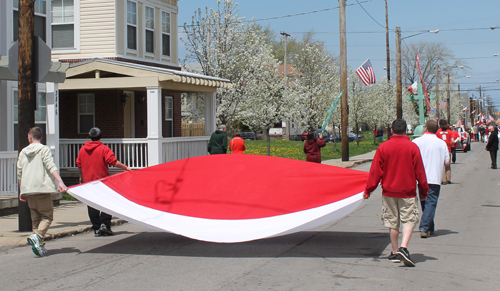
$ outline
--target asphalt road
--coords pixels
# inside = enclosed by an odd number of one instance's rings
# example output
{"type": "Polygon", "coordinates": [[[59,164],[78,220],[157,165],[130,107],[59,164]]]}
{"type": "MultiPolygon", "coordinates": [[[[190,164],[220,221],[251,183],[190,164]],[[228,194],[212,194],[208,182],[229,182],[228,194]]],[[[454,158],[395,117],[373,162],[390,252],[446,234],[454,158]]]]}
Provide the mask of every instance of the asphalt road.
{"type": "MultiPolygon", "coordinates": [[[[196,241],[168,233],[155,232],[130,224],[114,227],[115,237],[95,237],[90,233],[50,241],[47,245],[51,255],[41,258],[34,257],[29,247],[10,248],[0,252],[0,290],[266,290],[474,290],[499,290],[500,240],[500,196],[497,189],[500,184],[500,170],[490,170],[489,155],[484,150],[484,144],[473,143],[472,151],[458,154],[457,164],[452,165],[452,184],[442,187],[436,218],[436,234],[428,239],[421,239],[416,230],[408,248],[417,264],[415,268],[388,262],[385,258],[390,252],[388,232],[380,220],[381,196],[379,188],[359,209],[343,219],[313,230],[276,238],[236,244],[219,244],[196,241]]],[[[358,170],[368,171],[370,163],[357,166],[358,170]]]]}

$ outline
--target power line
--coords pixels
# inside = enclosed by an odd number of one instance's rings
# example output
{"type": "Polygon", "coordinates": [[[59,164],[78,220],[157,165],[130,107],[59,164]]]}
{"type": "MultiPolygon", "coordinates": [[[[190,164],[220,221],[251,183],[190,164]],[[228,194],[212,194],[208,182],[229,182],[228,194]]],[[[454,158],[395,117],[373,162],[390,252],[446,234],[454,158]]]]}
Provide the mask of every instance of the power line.
{"type": "MultiPolygon", "coordinates": [[[[337,7],[328,8],[306,12],[299,13],[273,17],[258,19],[246,20],[242,22],[256,22],[260,21],[273,20],[285,18],[300,16],[317,13],[329,11],[339,9],[339,6],[335,6],[337,7]]],[[[359,3],[357,4],[347,4],[344,6],[352,6],[357,5],[361,2],[357,2],[359,3]]],[[[360,3],[366,3],[374,0],[365,0],[360,3]]],[[[188,26],[200,26],[198,25],[185,25],[188,26]]],[[[182,24],[181,26],[177,26],[180,27],[184,27],[182,24]]]]}
{"type": "Polygon", "coordinates": [[[384,28],[386,27],[381,24],[370,15],[370,13],[368,13],[368,12],[361,4],[358,0],[355,1],[359,4],[359,5],[370,18],[376,23],[383,28],[384,28]]]}

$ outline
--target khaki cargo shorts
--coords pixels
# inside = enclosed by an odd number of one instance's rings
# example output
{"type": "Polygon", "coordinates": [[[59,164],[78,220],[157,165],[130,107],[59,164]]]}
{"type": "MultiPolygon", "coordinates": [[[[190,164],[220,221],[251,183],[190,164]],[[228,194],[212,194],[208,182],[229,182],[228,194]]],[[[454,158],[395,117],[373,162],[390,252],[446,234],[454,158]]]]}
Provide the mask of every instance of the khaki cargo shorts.
{"type": "Polygon", "coordinates": [[[418,201],[416,197],[408,198],[399,198],[389,197],[382,195],[382,213],[381,218],[385,226],[390,228],[399,229],[402,224],[403,227],[407,226],[411,226],[413,229],[419,222],[418,201]]]}

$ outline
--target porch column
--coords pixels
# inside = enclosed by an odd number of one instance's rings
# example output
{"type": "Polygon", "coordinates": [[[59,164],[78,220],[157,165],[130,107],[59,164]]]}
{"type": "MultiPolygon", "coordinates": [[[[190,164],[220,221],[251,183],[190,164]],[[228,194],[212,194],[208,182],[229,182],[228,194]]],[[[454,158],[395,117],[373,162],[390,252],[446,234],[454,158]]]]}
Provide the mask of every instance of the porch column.
{"type": "Polygon", "coordinates": [[[204,102],[205,110],[204,114],[205,120],[205,136],[210,136],[216,129],[216,92],[211,92],[207,93],[204,93],[204,102]]]}
{"type": "Polygon", "coordinates": [[[54,162],[59,170],[59,141],[60,137],[59,132],[59,96],[58,83],[46,83],[46,99],[47,121],[46,129],[47,139],[47,145],[50,148],[54,158],[54,162]]]}
{"type": "Polygon", "coordinates": [[[147,126],[148,136],[147,134],[148,142],[148,166],[156,165],[162,163],[162,110],[161,87],[147,87],[147,126]]]}

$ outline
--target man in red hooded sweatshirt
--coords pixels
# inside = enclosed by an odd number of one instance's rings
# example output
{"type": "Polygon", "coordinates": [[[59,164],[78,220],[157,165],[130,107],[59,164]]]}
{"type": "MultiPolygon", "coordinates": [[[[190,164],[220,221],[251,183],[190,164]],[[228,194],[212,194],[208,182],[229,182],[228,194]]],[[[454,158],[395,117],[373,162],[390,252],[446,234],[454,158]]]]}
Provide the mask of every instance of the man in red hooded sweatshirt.
{"type": "Polygon", "coordinates": [[[379,146],[373,159],[364,193],[364,198],[368,199],[370,195],[378,186],[380,182],[382,186],[382,198],[383,205],[381,218],[385,226],[390,229],[390,235],[392,250],[388,260],[392,262],[399,262],[402,260],[406,266],[415,266],[415,262],[410,257],[410,252],[406,249],[410,239],[414,228],[419,223],[418,210],[418,201],[416,197],[417,181],[421,200],[425,200],[429,189],[425,171],[419,148],[415,143],[411,142],[406,133],[407,123],[402,119],[396,119],[392,124],[391,130],[393,134],[390,139],[379,146]],[[398,249],[398,242],[400,225],[403,229],[403,235],[401,245],[398,249]]]}
{"type": "MultiPolygon", "coordinates": [[[[90,130],[89,135],[92,141],[93,142],[86,141],[84,145],[79,151],[79,155],[76,160],[76,164],[79,169],[79,183],[85,183],[101,179],[109,176],[109,171],[108,166],[114,166],[129,171],[130,168],[118,161],[113,152],[109,147],[101,143],[102,132],[99,128],[95,127],[90,130]]],[[[113,235],[111,228],[111,222],[112,216],[108,214],[88,206],[88,213],[91,221],[95,236],[113,235]]]]}

